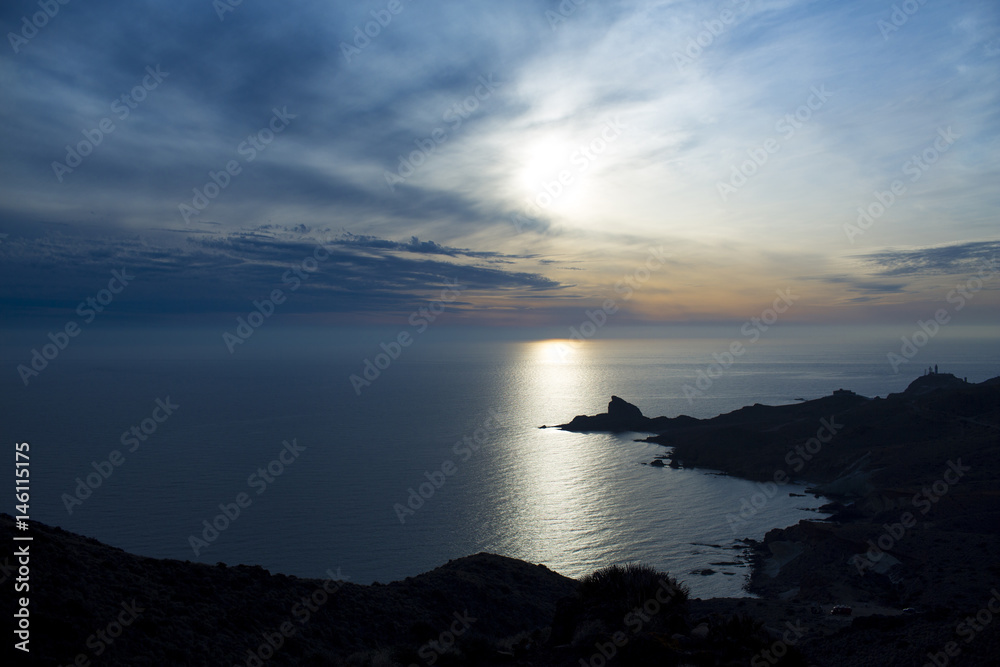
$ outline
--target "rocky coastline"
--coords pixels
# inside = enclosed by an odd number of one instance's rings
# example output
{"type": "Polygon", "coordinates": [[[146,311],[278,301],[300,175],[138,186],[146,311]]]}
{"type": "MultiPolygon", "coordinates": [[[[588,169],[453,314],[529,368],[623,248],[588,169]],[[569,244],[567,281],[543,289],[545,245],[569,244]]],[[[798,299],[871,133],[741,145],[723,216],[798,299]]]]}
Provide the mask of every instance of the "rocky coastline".
{"type": "MultiPolygon", "coordinates": [[[[796,644],[815,665],[889,664],[991,664],[1000,651],[1000,520],[1000,377],[974,385],[947,373],[932,372],[915,379],[904,392],[871,399],[843,389],[818,399],[780,406],[753,405],[710,419],[648,417],[620,398],[613,398],[607,414],[577,418],[557,428],[575,431],[653,431],[646,440],[672,448],[665,458],[674,466],[703,468],[759,482],[762,502],[789,480],[812,484],[810,492],[829,498],[829,520],[804,520],[793,526],[769,531],[762,541],[748,541],[752,567],[748,590],[761,598],[749,604],[762,607],[756,614],[775,625],[780,617],[793,617],[811,628],[796,644]],[[851,609],[843,616],[829,614],[835,606],[851,609]],[[992,625],[975,620],[998,616],[992,625]]],[[[705,601],[725,608],[728,602],[705,601]]]]}
{"type": "MultiPolygon", "coordinates": [[[[45,524],[31,524],[31,653],[16,656],[24,665],[236,665],[341,665],[383,667],[398,665],[527,665],[562,667],[603,664],[778,665],[989,665],[1000,650],[1000,378],[973,385],[945,373],[919,377],[903,393],[871,399],[847,391],[786,406],[753,405],[712,419],[645,417],[639,408],[613,396],[607,414],[578,417],[558,428],[579,431],[635,431],[666,447],[671,466],[705,468],[751,479],[779,493],[785,480],[810,481],[813,492],[829,498],[831,517],[770,531],[760,542],[744,540],[752,570],[748,588],[757,598],[691,599],[665,572],[610,568],[576,582],[539,565],[483,553],[452,561],[430,572],[388,584],[357,585],[330,571],[326,580],[301,579],[247,566],[211,565],[140,557],[45,524]]],[[[4,562],[4,609],[14,609],[11,558],[4,562]]],[[[0,514],[0,537],[10,545],[16,529],[12,517],[0,514]]]]}

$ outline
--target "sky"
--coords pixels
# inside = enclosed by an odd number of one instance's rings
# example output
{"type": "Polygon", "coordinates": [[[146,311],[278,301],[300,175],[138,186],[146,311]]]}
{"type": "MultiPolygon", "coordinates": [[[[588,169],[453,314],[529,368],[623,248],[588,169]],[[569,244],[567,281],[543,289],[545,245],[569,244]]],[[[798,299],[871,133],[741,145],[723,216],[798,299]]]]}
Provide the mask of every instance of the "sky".
{"type": "Polygon", "coordinates": [[[784,319],[805,324],[912,324],[944,308],[965,324],[998,325],[1000,223],[1000,5],[989,1],[825,2],[796,0],[435,2],[430,0],[319,1],[148,0],[125,3],[44,0],[4,2],[0,22],[6,43],[0,49],[0,310],[4,327],[37,327],[82,317],[77,307],[88,298],[111,300],[98,312],[110,322],[162,326],[227,324],[280,291],[274,314],[286,322],[325,325],[398,324],[429,303],[441,307],[449,324],[500,327],[568,327],[600,309],[622,326],[737,322],[759,314],[782,293],[795,295],[784,319]]]}

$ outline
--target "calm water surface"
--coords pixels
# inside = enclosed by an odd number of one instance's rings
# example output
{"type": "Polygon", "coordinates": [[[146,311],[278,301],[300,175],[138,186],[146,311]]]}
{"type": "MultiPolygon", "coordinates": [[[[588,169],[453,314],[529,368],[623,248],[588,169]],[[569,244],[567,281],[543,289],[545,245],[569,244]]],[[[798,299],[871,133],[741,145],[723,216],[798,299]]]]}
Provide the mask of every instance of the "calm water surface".
{"type": "MultiPolygon", "coordinates": [[[[727,520],[757,488],[756,484],[703,472],[647,466],[664,448],[635,441],[640,434],[584,435],[537,427],[603,411],[612,393],[639,405],[647,415],[708,417],[756,402],[774,404],[824,395],[841,386],[872,396],[902,390],[919,370],[897,375],[885,364],[885,346],[758,345],[714,381],[704,397],[689,404],[682,391],[729,341],[668,340],[664,341],[595,341],[577,349],[558,342],[475,344],[428,342],[411,347],[358,396],[347,378],[379,349],[341,350],[308,361],[90,362],[62,360],[30,387],[4,386],[6,437],[32,441],[33,517],[141,554],[198,561],[259,564],[273,571],[317,578],[338,567],[355,582],[389,581],[420,573],[455,558],[485,550],[524,559],[576,578],[606,564],[640,560],[681,577],[698,596],[739,595],[746,571],[736,564],[735,541],[812,516],[823,500],[788,496],[804,487],[789,486],[735,532],[727,520]],[[69,515],[63,497],[116,448],[126,461],[69,515]],[[188,540],[242,492],[252,503],[196,557],[188,540]],[[121,433],[152,415],[157,397],[181,406],[133,453],[120,443],[121,433]],[[293,440],[304,449],[292,462],[257,476],[293,440]],[[413,513],[399,511],[422,486],[427,497],[413,513]],[[478,434],[481,442],[476,451],[461,442],[478,434]],[[710,577],[692,573],[706,567],[718,571],[710,577]]],[[[996,353],[957,345],[939,350],[935,361],[975,382],[1000,373],[996,353]]]]}

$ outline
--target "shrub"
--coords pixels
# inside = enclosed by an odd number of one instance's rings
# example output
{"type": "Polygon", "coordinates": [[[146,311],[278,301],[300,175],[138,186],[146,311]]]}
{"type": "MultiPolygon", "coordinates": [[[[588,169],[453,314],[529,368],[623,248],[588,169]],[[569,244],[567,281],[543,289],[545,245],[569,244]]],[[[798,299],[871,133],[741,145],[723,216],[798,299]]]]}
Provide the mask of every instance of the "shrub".
{"type": "MultiPolygon", "coordinates": [[[[579,595],[583,603],[597,603],[603,607],[620,611],[622,617],[634,608],[640,608],[651,599],[656,599],[657,593],[662,589],[666,589],[670,598],[669,607],[678,608],[685,604],[689,595],[689,590],[666,573],[662,573],[649,566],[636,563],[630,563],[623,565],[612,565],[595,571],[581,580],[579,595]]],[[[665,595],[661,591],[660,598],[665,595]]]]}
{"type": "Polygon", "coordinates": [[[590,643],[594,637],[605,637],[619,631],[627,632],[634,631],[636,613],[647,609],[641,624],[645,631],[673,628],[683,621],[679,617],[688,598],[689,590],[667,574],[642,564],[625,564],[602,568],[584,577],[575,597],[564,601],[559,606],[553,623],[552,638],[555,644],[565,643],[584,644],[590,643]]]}

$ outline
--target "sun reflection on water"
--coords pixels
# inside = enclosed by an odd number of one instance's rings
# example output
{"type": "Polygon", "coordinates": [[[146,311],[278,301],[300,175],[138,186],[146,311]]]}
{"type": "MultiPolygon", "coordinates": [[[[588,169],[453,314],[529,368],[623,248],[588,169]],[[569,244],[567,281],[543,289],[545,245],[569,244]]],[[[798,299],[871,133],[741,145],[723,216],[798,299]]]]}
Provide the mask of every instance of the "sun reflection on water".
{"type": "MultiPolygon", "coordinates": [[[[509,442],[503,493],[516,510],[506,523],[517,532],[511,543],[515,550],[536,562],[565,564],[568,555],[595,543],[597,533],[608,533],[607,508],[602,498],[606,495],[593,472],[595,467],[607,466],[595,441],[581,445],[579,435],[549,428],[539,433],[537,420],[524,435],[509,442]]],[[[592,380],[588,346],[577,341],[553,339],[528,343],[521,345],[517,396],[511,398],[511,411],[531,419],[543,419],[542,415],[568,416],[574,414],[591,394],[588,385],[592,380]]]]}

